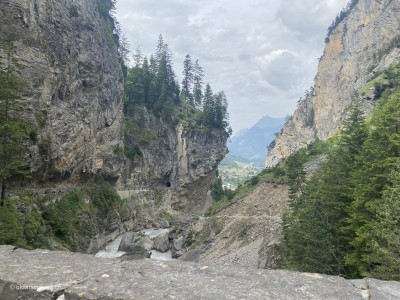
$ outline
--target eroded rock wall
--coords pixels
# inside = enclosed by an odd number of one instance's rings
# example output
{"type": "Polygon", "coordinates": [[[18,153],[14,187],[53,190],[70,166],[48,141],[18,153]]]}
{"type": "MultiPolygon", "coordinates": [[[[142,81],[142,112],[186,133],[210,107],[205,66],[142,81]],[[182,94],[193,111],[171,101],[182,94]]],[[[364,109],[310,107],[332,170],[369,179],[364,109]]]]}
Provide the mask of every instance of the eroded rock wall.
{"type": "Polygon", "coordinates": [[[0,8],[0,37],[2,38],[11,33],[15,41],[16,55],[26,68],[22,71],[22,78],[30,84],[30,94],[24,99],[29,105],[28,119],[38,136],[38,141],[29,151],[29,160],[33,178],[31,185],[39,184],[50,185],[52,180],[57,184],[69,182],[73,184],[79,183],[82,178],[100,174],[110,180],[117,180],[124,161],[114,153],[114,149],[124,141],[119,135],[123,119],[122,107],[123,77],[115,37],[110,29],[110,22],[99,14],[97,0],[42,1],[38,0],[2,0],[0,8]]]}
{"type": "Polygon", "coordinates": [[[317,138],[324,140],[333,135],[339,128],[348,107],[355,95],[356,91],[367,83],[375,72],[380,72],[400,61],[400,49],[396,47],[390,47],[390,42],[394,39],[399,37],[400,29],[400,2],[391,0],[360,0],[345,19],[333,30],[320,61],[313,91],[298,107],[293,116],[292,120],[285,125],[282,134],[276,138],[276,146],[266,155],[266,166],[270,167],[275,165],[290,154],[312,142],[317,138]]]}
{"type": "Polygon", "coordinates": [[[144,107],[138,107],[128,119],[129,123],[142,127],[152,138],[145,144],[140,144],[135,137],[130,136],[128,128],[125,142],[126,146],[132,149],[138,146],[143,156],[127,162],[122,184],[124,190],[137,190],[142,193],[143,187],[157,192],[162,199],[154,199],[152,206],[158,206],[159,210],[200,213],[204,210],[204,205],[210,185],[214,179],[218,165],[228,151],[226,145],[228,135],[223,131],[217,131],[213,133],[206,131],[187,129],[180,123],[174,125],[163,122],[162,118],[157,118],[144,107]]]}

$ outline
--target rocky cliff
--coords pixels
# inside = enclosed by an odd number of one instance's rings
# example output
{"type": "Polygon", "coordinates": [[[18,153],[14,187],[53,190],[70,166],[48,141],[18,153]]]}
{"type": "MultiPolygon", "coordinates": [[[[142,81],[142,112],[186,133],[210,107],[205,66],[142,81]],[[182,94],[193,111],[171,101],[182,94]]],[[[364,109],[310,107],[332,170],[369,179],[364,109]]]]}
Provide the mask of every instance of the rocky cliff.
{"type": "MultiPolygon", "coordinates": [[[[12,33],[16,49],[14,54],[25,67],[21,73],[21,78],[29,84],[29,93],[22,99],[27,105],[27,110],[22,118],[28,122],[34,132],[35,137],[25,156],[32,176],[22,182],[19,177],[8,181],[6,192],[14,199],[20,214],[25,215],[25,205],[19,196],[24,192],[34,199],[27,206],[26,212],[36,208],[42,215],[59,203],[62,197],[76,189],[93,189],[87,182],[99,175],[118,189],[120,196],[127,199],[127,212],[124,217],[115,217],[113,211],[108,212],[114,216],[111,223],[99,227],[95,214],[79,216],[94,230],[85,237],[87,243],[79,244],[81,251],[94,252],[121,233],[128,230],[159,226],[160,214],[165,216],[178,215],[183,212],[199,213],[203,212],[210,184],[214,180],[217,166],[227,152],[226,143],[228,136],[224,130],[210,132],[187,128],[178,121],[167,123],[143,107],[138,106],[128,114],[124,110],[123,96],[124,90],[124,78],[119,51],[120,46],[116,21],[112,15],[112,0],[73,0],[59,1],[19,0],[3,0],[0,6],[0,40],[12,33]],[[35,202],[46,198],[44,206],[35,202]]],[[[86,204],[93,201],[86,197],[86,204]]]]}
{"type": "Polygon", "coordinates": [[[282,132],[276,139],[276,146],[266,156],[266,166],[270,167],[275,165],[290,154],[313,141],[316,137],[325,140],[338,130],[348,107],[355,95],[357,90],[365,85],[375,73],[380,72],[400,61],[399,35],[400,23],[399,13],[400,9],[400,1],[384,0],[359,0],[357,4],[333,30],[327,39],[326,47],[319,64],[314,87],[307,98],[300,103],[291,120],[286,123],[282,132]]]}
{"type": "Polygon", "coordinates": [[[125,133],[125,146],[131,149],[139,149],[140,155],[127,161],[124,175],[120,183],[124,190],[121,194],[131,193],[135,196],[135,190],[141,190],[148,187],[157,194],[153,198],[159,198],[152,202],[152,206],[160,210],[197,213],[201,214],[204,209],[205,201],[211,183],[215,177],[217,166],[228,151],[226,145],[228,134],[223,130],[217,130],[213,132],[186,128],[180,122],[176,125],[166,123],[160,118],[155,117],[153,113],[142,106],[138,106],[127,118],[125,133]],[[146,139],[138,138],[139,134],[146,139]]]}
{"type": "Polygon", "coordinates": [[[83,254],[42,250],[29,251],[20,249],[15,249],[11,246],[0,246],[0,298],[5,300],[18,299],[183,299],[325,299],[348,299],[373,300],[398,299],[400,295],[400,282],[386,282],[372,279],[346,280],[341,277],[277,270],[252,270],[244,268],[216,267],[177,261],[164,262],[146,259],[134,261],[122,261],[118,259],[105,259],[83,254]]]}
{"type": "Polygon", "coordinates": [[[174,199],[169,203],[178,209],[186,209],[189,202],[194,206],[204,199],[218,164],[227,151],[226,144],[227,136],[225,132],[214,134],[186,129],[179,123],[175,126],[165,123],[141,106],[124,123],[123,100],[124,79],[118,50],[119,44],[115,21],[108,11],[109,0],[32,1],[24,0],[7,0],[1,4],[0,15],[1,21],[0,38],[12,33],[16,48],[16,56],[26,68],[22,72],[22,78],[30,84],[30,93],[24,100],[29,106],[27,118],[38,136],[38,142],[29,149],[29,162],[33,180],[26,183],[27,188],[70,186],[84,185],[86,179],[99,174],[122,190],[153,189],[162,189],[174,199]],[[127,159],[118,149],[124,149],[124,142],[127,147],[140,149],[140,159],[127,159]],[[135,127],[133,136],[128,123],[135,127]]]}
{"type": "Polygon", "coordinates": [[[113,34],[110,20],[100,14],[97,0],[46,1],[28,0],[4,0],[1,5],[0,14],[1,23],[0,32],[1,38],[12,32],[16,48],[16,55],[26,68],[22,72],[22,78],[30,84],[30,95],[25,99],[29,106],[29,120],[38,136],[38,143],[30,149],[30,166],[33,176],[33,183],[44,183],[49,186],[49,181],[61,182],[67,180],[75,184],[84,177],[96,174],[111,180],[118,178],[123,162],[112,150],[123,142],[119,134],[123,118],[122,110],[123,78],[117,47],[117,39],[113,34]]]}

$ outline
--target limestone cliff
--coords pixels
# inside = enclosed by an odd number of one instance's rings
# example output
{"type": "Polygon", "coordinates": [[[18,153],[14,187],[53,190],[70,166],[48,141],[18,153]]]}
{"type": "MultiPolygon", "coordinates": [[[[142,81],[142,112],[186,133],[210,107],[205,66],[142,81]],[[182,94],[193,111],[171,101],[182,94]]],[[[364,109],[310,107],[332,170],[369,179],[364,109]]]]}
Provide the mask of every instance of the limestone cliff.
{"type": "Polygon", "coordinates": [[[189,212],[201,214],[204,209],[205,201],[210,184],[215,177],[216,170],[219,163],[228,151],[226,145],[228,135],[223,129],[213,132],[190,129],[179,123],[175,125],[166,123],[160,118],[155,117],[153,113],[144,107],[138,106],[127,119],[125,130],[126,134],[125,147],[140,148],[141,156],[127,162],[124,175],[121,184],[124,189],[120,192],[124,197],[128,193],[136,195],[135,190],[141,190],[145,188],[149,188],[158,195],[153,196],[152,206],[159,210],[189,212]],[[140,139],[137,135],[145,135],[146,139],[140,139]]]}
{"type": "Polygon", "coordinates": [[[338,130],[348,107],[355,95],[356,91],[367,83],[375,72],[380,72],[400,61],[400,51],[398,47],[400,23],[400,2],[389,0],[359,0],[357,4],[329,35],[324,53],[320,60],[313,90],[307,98],[300,103],[291,120],[286,123],[282,132],[276,139],[276,146],[266,156],[266,166],[270,167],[275,165],[290,154],[313,141],[317,137],[323,140],[329,138],[334,132],[338,130]]]}
{"type": "Polygon", "coordinates": [[[96,227],[88,238],[90,245],[82,245],[83,251],[94,252],[122,232],[136,228],[157,226],[159,212],[178,214],[184,212],[201,213],[204,209],[208,191],[215,174],[217,166],[227,152],[226,143],[228,136],[224,130],[211,132],[187,128],[179,122],[167,123],[142,107],[138,107],[129,118],[124,115],[123,95],[124,91],[124,78],[119,51],[119,40],[114,19],[109,12],[111,0],[69,0],[61,1],[45,0],[2,0],[0,7],[0,40],[12,33],[16,48],[15,55],[26,68],[22,70],[21,76],[30,86],[28,95],[23,99],[28,108],[23,117],[37,134],[37,140],[33,141],[25,156],[33,178],[22,181],[18,178],[9,179],[6,191],[18,203],[20,193],[30,194],[36,199],[46,197],[46,205],[39,209],[42,214],[64,196],[74,190],[87,188],[87,180],[99,175],[116,187],[123,198],[127,198],[128,215],[102,228],[96,227]],[[130,149],[131,157],[123,149],[130,149]]]}
{"type": "Polygon", "coordinates": [[[86,175],[98,174],[110,179],[117,179],[123,162],[112,150],[123,142],[119,134],[122,123],[122,114],[123,76],[119,58],[116,39],[110,29],[110,22],[100,16],[97,0],[42,1],[34,0],[5,0],[1,2],[0,17],[1,21],[0,38],[12,33],[17,48],[16,53],[22,64],[26,66],[22,73],[22,78],[30,84],[30,96],[25,99],[29,106],[30,113],[29,120],[38,134],[38,143],[30,149],[30,166],[35,183],[45,182],[47,186],[50,180],[58,182],[68,180],[74,183],[86,175]]]}
{"type": "Polygon", "coordinates": [[[123,91],[124,79],[118,51],[119,43],[112,18],[101,10],[100,3],[109,3],[105,0],[34,1],[26,0],[7,0],[1,4],[0,16],[1,20],[0,38],[12,32],[16,47],[16,55],[26,67],[22,72],[22,78],[30,84],[30,94],[24,100],[29,106],[28,118],[38,136],[38,142],[29,149],[29,162],[33,178],[27,188],[67,185],[74,186],[83,184],[86,178],[101,175],[121,189],[135,189],[139,186],[152,189],[168,187],[175,192],[176,206],[188,206],[179,202],[183,196],[195,205],[206,193],[219,162],[227,152],[226,144],[227,136],[225,132],[213,134],[185,129],[179,122],[175,127],[165,123],[144,108],[138,107],[129,120],[143,131],[125,139],[122,133],[129,130],[124,122],[123,101],[123,91]],[[131,161],[116,151],[125,146],[133,148],[138,145],[144,155],[141,159],[131,161]],[[150,136],[142,136],[142,132],[150,132],[150,136]],[[203,192],[197,191],[200,186],[203,192]]]}

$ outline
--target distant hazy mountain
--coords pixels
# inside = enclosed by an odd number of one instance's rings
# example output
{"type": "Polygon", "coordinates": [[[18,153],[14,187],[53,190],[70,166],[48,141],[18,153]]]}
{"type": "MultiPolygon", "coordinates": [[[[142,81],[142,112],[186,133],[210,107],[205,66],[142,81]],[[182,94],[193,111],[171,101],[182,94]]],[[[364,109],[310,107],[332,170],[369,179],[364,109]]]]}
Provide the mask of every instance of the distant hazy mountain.
{"type": "Polygon", "coordinates": [[[264,163],[267,149],[267,147],[271,141],[275,138],[274,133],[280,131],[283,126],[285,122],[285,118],[273,118],[268,116],[264,116],[252,127],[247,129],[243,129],[232,138],[230,143],[228,141],[228,147],[231,153],[234,153],[242,157],[252,161],[260,162],[264,163]]]}

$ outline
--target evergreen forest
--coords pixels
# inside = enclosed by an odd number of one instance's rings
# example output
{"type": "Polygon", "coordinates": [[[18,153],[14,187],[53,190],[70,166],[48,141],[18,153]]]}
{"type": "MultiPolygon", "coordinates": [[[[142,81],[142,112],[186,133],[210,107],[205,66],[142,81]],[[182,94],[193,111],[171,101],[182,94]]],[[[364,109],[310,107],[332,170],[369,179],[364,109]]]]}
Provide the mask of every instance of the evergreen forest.
{"type": "Polygon", "coordinates": [[[400,65],[395,65],[374,79],[359,91],[360,96],[374,86],[376,107],[367,118],[365,110],[358,99],[353,101],[343,125],[343,129],[326,142],[317,141],[293,154],[280,165],[264,172],[280,176],[284,175],[290,187],[290,206],[283,217],[283,226],[284,243],[278,247],[283,259],[283,268],[301,271],[340,275],[350,278],[371,277],[387,280],[400,280],[400,140],[400,65]],[[304,167],[317,157],[321,157],[325,160],[311,176],[307,176],[304,167]]]}
{"type": "Polygon", "coordinates": [[[215,94],[209,84],[204,84],[204,72],[198,61],[193,61],[189,53],[184,60],[182,73],[183,79],[180,85],[174,72],[172,62],[172,53],[165,41],[162,35],[160,35],[157,44],[155,53],[148,58],[142,54],[139,47],[133,57],[134,62],[132,67],[128,67],[125,79],[125,114],[129,116],[138,105],[143,105],[157,116],[161,118],[166,122],[172,124],[183,123],[187,129],[215,129],[227,130],[230,132],[228,120],[229,119],[227,107],[228,103],[225,93],[221,91],[215,94]]]}

